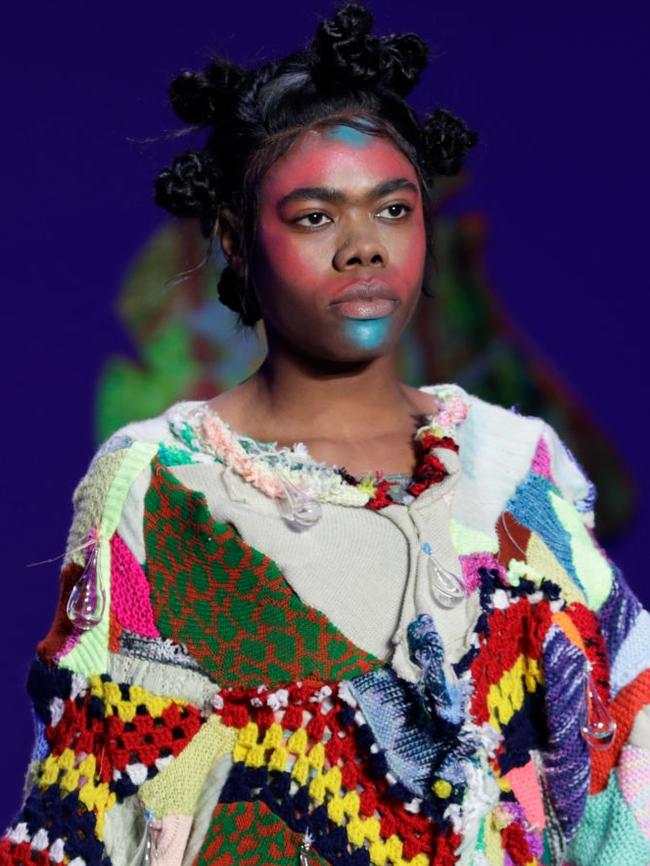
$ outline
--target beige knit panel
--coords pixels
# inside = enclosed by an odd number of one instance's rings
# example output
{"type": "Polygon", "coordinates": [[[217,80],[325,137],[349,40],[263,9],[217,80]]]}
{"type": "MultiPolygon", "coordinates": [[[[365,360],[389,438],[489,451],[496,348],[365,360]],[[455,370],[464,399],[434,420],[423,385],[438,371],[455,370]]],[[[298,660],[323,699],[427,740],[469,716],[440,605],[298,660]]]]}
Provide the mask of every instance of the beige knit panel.
{"type": "Polygon", "coordinates": [[[198,707],[203,707],[217,691],[217,686],[206,676],[199,672],[151,660],[132,657],[121,653],[110,653],[108,672],[114,682],[140,686],[153,694],[187,701],[198,707]]]}
{"type": "Polygon", "coordinates": [[[144,858],[147,840],[146,827],[142,805],[135,795],[127,798],[121,803],[116,804],[105,813],[104,834],[104,841],[106,853],[110,859],[111,866],[131,866],[144,862],[144,858]]]}

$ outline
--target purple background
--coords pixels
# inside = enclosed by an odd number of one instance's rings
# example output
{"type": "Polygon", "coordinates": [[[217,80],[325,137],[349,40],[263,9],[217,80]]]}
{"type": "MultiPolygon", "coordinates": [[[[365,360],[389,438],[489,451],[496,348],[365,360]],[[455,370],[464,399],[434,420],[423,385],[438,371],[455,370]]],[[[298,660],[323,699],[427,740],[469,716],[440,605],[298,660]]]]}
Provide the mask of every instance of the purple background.
{"type": "MultiPolygon", "coordinates": [[[[15,4],[3,17],[3,241],[3,368],[5,372],[3,447],[4,604],[1,629],[2,731],[0,823],[3,828],[17,807],[32,740],[32,724],[23,681],[35,644],[48,629],[57,594],[58,564],[26,569],[26,563],[62,553],[69,522],[71,493],[93,452],[93,403],[97,375],[106,353],[133,351],[113,312],[113,300],[127,264],[165,216],[152,202],[152,178],[187,141],[144,145],[131,142],[181,127],[167,106],[166,87],[178,69],[201,67],[209,50],[227,50],[235,60],[250,61],[292,49],[311,36],[316,18],[333,10],[329,3],[282,2],[257,8],[247,3],[194,2],[186,5],[161,1],[123,4],[15,4]]],[[[378,32],[416,30],[428,40],[438,56],[413,98],[419,109],[447,106],[480,132],[481,142],[468,161],[472,182],[455,207],[487,212],[491,224],[487,253],[488,273],[514,319],[527,331],[617,441],[639,481],[640,505],[637,521],[624,540],[609,548],[648,605],[650,592],[642,566],[642,542],[649,532],[650,462],[644,457],[647,436],[646,319],[650,123],[647,110],[650,7],[619,4],[599,9],[591,4],[488,4],[474,0],[400,1],[374,0],[378,32]]]]}

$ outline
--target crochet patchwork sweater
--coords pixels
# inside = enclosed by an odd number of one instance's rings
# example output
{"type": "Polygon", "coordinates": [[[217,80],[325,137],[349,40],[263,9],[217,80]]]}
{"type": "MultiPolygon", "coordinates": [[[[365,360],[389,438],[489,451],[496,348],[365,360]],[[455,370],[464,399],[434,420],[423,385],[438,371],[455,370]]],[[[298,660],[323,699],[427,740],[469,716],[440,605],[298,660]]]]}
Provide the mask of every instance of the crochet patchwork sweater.
{"type": "Polygon", "coordinates": [[[360,479],[313,459],[303,444],[280,448],[236,434],[206,403],[179,403],[156,419],[129,424],[100,447],[74,494],[74,514],[60,578],[60,600],[50,631],[38,646],[28,679],[37,732],[21,809],[0,843],[0,865],[212,866],[218,864],[348,864],[352,866],[536,866],[648,866],[650,858],[650,618],[594,537],[594,489],[553,429],[539,419],[520,416],[449,385],[423,388],[432,398],[432,414],[414,437],[419,467],[401,486],[380,477],[360,479]],[[83,589],[104,598],[91,622],[80,622],[76,605],[83,589]]]}

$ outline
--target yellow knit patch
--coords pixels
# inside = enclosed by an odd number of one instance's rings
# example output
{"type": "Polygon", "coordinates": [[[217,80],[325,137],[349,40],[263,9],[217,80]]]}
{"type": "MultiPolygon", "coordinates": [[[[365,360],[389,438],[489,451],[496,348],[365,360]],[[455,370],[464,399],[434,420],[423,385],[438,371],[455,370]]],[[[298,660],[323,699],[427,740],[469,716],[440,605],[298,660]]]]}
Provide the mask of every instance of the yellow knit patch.
{"type": "Polygon", "coordinates": [[[299,728],[288,738],[287,747],[289,751],[300,756],[306,752],[308,743],[307,734],[304,728],[299,728]]]}
{"type": "Polygon", "coordinates": [[[501,837],[501,832],[495,825],[492,814],[490,814],[484,819],[483,830],[483,836],[484,854],[490,866],[504,866],[505,858],[505,853],[502,846],[501,837]]]}
{"type": "Polygon", "coordinates": [[[95,813],[96,821],[96,832],[99,839],[103,839],[105,812],[116,803],[116,795],[109,790],[108,784],[96,782],[97,765],[95,755],[76,756],[72,749],[65,749],[59,756],[48,755],[41,764],[37,786],[42,790],[56,784],[60,787],[63,797],[75,790],[81,802],[88,810],[95,813]]]}
{"type": "Polygon", "coordinates": [[[105,706],[106,715],[117,715],[125,723],[131,722],[135,716],[138,705],[144,705],[150,715],[154,718],[160,717],[167,708],[174,704],[178,706],[186,706],[188,701],[178,698],[170,698],[154,695],[138,685],[129,686],[129,698],[125,701],[118,684],[112,681],[106,682],[102,680],[100,676],[95,675],[88,678],[90,693],[94,696],[98,697],[105,706]]]}
{"type": "Polygon", "coordinates": [[[281,746],[282,746],[284,741],[282,727],[277,723],[273,723],[268,729],[264,737],[263,743],[266,749],[276,749],[281,746]]]}
{"type": "Polygon", "coordinates": [[[158,817],[173,815],[193,816],[206,777],[216,761],[232,752],[235,740],[235,731],[223,724],[217,715],[212,715],[173,762],[152,779],[144,783],[139,791],[139,796],[144,805],[158,817]]]}
{"type": "Polygon", "coordinates": [[[384,842],[378,840],[372,843],[369,849],[370,859],[373,866],[407,866],[429,866],[430,862],[429,858],[424,854],[418,854],[414,858],[407,860],[403,857],[402,842],[396,835],[394,835],[384,842]]]}
{"type": "Polygon", "coordinates": [[[541,574],[561,588],[563,596],[568,603],[577,602],[585,604],[585,596],[561,564],[541,537],[532,531],[526,549],[526,561],[541,574]]]}
{"type": "Polygon", "coordinates": [[[509,781],[504,777],[496,774],[495,778],[501,790],[508,793],[512,792],[512,787],[509,781]]]}
{"type": "Polygon", "coordinates": [[[543,680],[542,672],[537,660],[521,654],[512,667],[503,673],[498,683],[490,685],[487,702],[490,715],[490,723],[497,731],[501,731],[501,725],[506,725],[523,705],[526,692],[534,693],[543,680]]]}

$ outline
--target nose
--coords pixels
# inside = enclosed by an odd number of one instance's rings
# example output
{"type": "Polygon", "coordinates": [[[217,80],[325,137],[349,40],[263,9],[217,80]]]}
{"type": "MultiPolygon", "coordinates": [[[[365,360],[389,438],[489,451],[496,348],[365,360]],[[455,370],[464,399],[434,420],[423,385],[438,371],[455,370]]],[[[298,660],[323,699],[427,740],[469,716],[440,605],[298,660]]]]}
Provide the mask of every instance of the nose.
{"type": "Polygon", "coordinates": [[[358,229],[346,238],[336,251],[333,261],[334,268],[339,271],[345,271],[360,267],[385,268],[388,263],[388,251],[371,226],[365,229],[358,229]]]}

